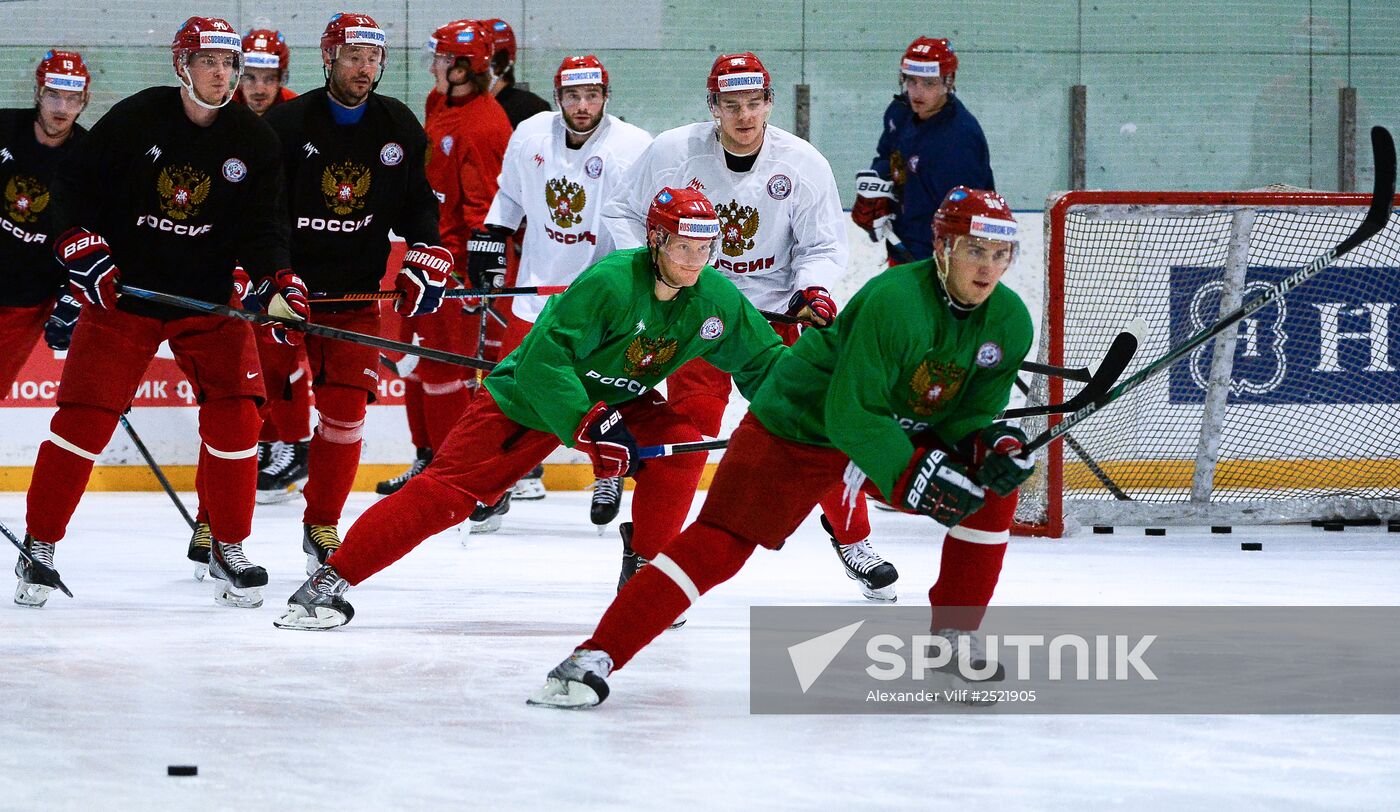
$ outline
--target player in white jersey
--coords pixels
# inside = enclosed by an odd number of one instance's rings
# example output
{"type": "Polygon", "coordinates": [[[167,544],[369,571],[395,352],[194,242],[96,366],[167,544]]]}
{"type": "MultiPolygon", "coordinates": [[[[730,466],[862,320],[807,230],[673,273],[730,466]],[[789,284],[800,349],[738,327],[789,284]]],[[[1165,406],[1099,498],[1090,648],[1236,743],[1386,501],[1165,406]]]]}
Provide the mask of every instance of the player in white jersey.
{"type": "MultiPolygon", "coordinates": [[[[645,216],[652,189],[666,186],[699,190],[713,202],[721,222],[721,252],[714,264],[760,309],[794,316],[807,325],[824,328],[835,317],[836,305],[828,292],[846,271],[848,253],[845,221],[834,176],[827,160],[808,142],[767,122],[774,104],[771,77],[755,54],[747,53],[722,55],[715,60],[708,79],[708,103],[714,120],[682,126],[660,134],[632,168],[624,188],[604,206],[603,217],[619,249],[645,244],[645,216]]],[[[824,524],[849,577],[859,582],[867,599],[895,601],[896,569],[874,552],[866,540],[870,530],[864,502],[849,510],[836,497],[823,504],[824,524]]],[[[703,434],[717,436],[731,389],[729,377],[698,358],[667,378],[668,400],[676,409],[688,415],[703,434]]],[[[797,325],[775,323],[774,328],[789,344],[797,338],[797,325]]]]}
{"type": "MultiPolygon", "coordinates": [[[[595,55],[565,57],[555,74],[555,99],[562,112],[541,112],[521,123],[512,136],[504,159],[499,188],[485,220],[487,230],[503,241],[501,254],[492,251],[483,256],[474,251],[472,259],[492,260],[503,254],[504,236],[526,224],[516,284],[523,286],[568,285],[584,270],[614,250],[614,243],[600,216],[603,203],[615,195],[630,166],[652,141],[650,134],[605,112],[611,92],[607,70],[595,55]]],[[[501,351],[502,357],[520,345],[545,304],[545,297],[516,297],[510,302],[511,312],[501,351]]],[[[620,504],[621,480],[607,480],[596,484],[592,516],[595,524],[606,525],[615,518],[620,504]]]]}

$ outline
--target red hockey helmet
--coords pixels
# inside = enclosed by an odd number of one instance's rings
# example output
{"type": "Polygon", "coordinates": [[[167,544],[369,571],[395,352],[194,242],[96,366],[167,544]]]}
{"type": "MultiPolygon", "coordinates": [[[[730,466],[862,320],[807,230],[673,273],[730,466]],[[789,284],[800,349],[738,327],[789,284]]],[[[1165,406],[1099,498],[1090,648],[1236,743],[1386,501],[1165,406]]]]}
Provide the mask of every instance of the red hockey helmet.
{"type": "Polygon", "coordinates": [[[288,74],[290,59],[290,51],[283,36],[279,31],[268,29],[250,29],[242,38],[242,49],[245,68],[272,69],[279,70],[284,81],[288,74]]]}
{"type": "Polygon", "coordinates": [[[467,70],[473,74],[483,73],[489,70],[494,47],[488,29],[478,20],[462,19],[445,24],[434,31],[431,39],[434,55],[452,56],[467,60],[467,70]]]}
{"type": "Polygon", "coordinates": [[[648,210],[646,225],[649,234],[658,229],[672,235],[694,239],[717,239],[720,235],[720,225],[717,213],[710,201],[700,192],[687,188],[677,189],[664,186],[654,197],[648,210]]]}
{"type": "Polygon", "coordinates": [[[495,51],[505,53],[507,66],[514,64],[517,56],[517,43],[512,28],[504,20],[492,18],[480,21],[491,33],[495,51]]]}
{"type": "Polygon", "coordinates": [[[320,49],[333,60],[341,46],[349,45],[378,46],[387,60],[387,36],[374,19],[368,15],[355,13],[340,12],[332,16],[321,35],[320,49]]]}
{"type": "Polygon", "coordinates": [[[183,80],[183,70],[186,66],[191,55],[200,50],[229,50],[238,55],[239,73],[242,66],[242,41],[228,22],[220,18],[195,16],[187,19],[176,32],[171,45],[172,53],[172,64],[177,74],[183,80]]]}
{"type": "Polygon", "coordinates": [[[771,97],[771,77],[757,56],[751,52],[721,55],[714,61],[708,79],[707,87],[712,104],[718,94],[729,92],[752,90],[761,90],[765,92],[765,97],[771,97]]]}
{"type": "Polygon", "coordinates": [[[38,64],[35,75],[37,89],[45,88],[73,92],[84,92],[88,90],[90,75],[82,57],[78,52],[53,49],[48,51],[38,64]]]}
{"type": "Polygon", "coordinates": [[[933,225],[934,236],[947,239],[961,235],[969,235],[985,239],[1014,243],[1019,241],[1017,223],[1006,201],[997,192],[986,190],[976,190],[963,186],[955,186],[946,196],[935,214],[933,225]]]}
{"type": "Polygon", "coordinates": [[[556,94],[564,88],[574,86],[601,85],[605,94],[609,88],[608,72],[602,63],[595,55],[590,54],[585,56],[566,56],[555,73],[554,82],[556,94]]]}
{"type": "Polygon", "coordinates": [[[954,78],[958,67],[958,59],[952,48],[949,40],[945,38],[931,38],[921,36],[912,42],[906,50],[901,60],[900,72],[902,76],[931,77],[945,77],[950,80],[954,78]]]}

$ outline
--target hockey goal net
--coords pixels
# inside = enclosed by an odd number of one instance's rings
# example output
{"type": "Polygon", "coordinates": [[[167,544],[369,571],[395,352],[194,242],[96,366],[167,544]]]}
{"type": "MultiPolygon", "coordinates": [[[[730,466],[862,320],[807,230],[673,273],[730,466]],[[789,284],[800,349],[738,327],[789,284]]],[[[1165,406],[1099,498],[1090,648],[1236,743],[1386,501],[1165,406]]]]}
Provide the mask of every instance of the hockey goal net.
{"type": "MultiPolygon", "coordinates": [[[[1043,453],[1039,473],[1023,488],[1017,529],[1029,534],[1059,536],[1085,525],[1254,524],[1322,519],[1361,519],[1400,516],[1400,226],[1394,217],[1383,232],[1338,260],[1334,265],[1107,407],[1043,453]]],[[[1338,243],[1361,222],[1371,198],[1366,195],[1271,190],[1233,193],[1072,192],[1051,197],[1045,216],[1046,290],[1040,360],[1070,367],[1092,365],[1124,322],[1136,315],[1147,321],[1148,331],[1126,374],[1130,375],[1235,307],[1259,287],[1272,284],[1338,243]]],[[[1036,380],[1030,402],[1061,402],[1079,386],[1052,378],[1036,380]]],[[[1032,437],[1048,424],[1041,417],[1024,425],[1032,437]]]]}

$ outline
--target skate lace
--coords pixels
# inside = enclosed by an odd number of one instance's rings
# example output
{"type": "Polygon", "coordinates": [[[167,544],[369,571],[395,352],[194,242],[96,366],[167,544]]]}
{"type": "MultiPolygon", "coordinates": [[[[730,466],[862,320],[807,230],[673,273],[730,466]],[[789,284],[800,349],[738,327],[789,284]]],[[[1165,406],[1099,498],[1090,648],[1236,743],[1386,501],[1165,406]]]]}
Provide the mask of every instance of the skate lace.
{"type": "Polygon", "coordinates": [[[864,472],[853,461],[848,463],[843,472],[843,486],[842,503],[846,509],[845,524],[848,530],[858,501],[862,496],[862,488],[867,478],[864,472]]]}
{"type": "Polygon", "coordinates": [[[312,588],[320,594],[330,597],[339,597],[347,591],[349,586],[348,582],[341,578],[335,570],[329,566],[323,566],[315,574],[312,579],[312,588]]]}
{"type": "Polygon", "coordinates": [[[292,464],[294,460],[294,446],[289,443],[280,443],[274,449],[270,462],[262,471],[268,475],[275,477],[285,472],[292,464]]]}
{"type": "Polygon", "coordinates": [[[842,545],[840,551],[843,559],[849,567],[863,574],[867,574],[880,565],[885,563],[884,559],[865,541],[860,541],[852,544],[842,545]]]}
{"type": "Polygon", "coordinates": [[[237,544],[215,542],[215,547],[224,565],[232,572],[240,572],[245,569],[253,566],[244,553],[241,543],[237,544]]]}
{"type": "Polygon", "coordinates": [[[339,549],[342,543],[336,527],[332,525],[310,525],[308,533],[313,544],[321,549],[333,551],[339,549]]]}
{"type": "Polygon", "coordinates": [[[611,504],[617,502],[620,498],[622,487],[620,478],[607,478],[594,481],[594,492],[591,501],[596,504],[611,504]]]}
{"type": "Polygon", "coordinates": [[[211,547],[212,543],[212,536],[211,527],[208,523],[200,522],[196,526],[192,539],[192,545],[196,547],[207,549],[211,547]]]}
{"type": "Polygon", "coordinates": [[[415,476],[423,471],[426,466],[427,462],[423,457],[417,457],[409,468],[389,481],[392,485],[402,485],[415,476]]]}
{"type": "Polygon", "coordinates": [[[49,568],[53,568],[54,556],[54,544],[31,539],[27,546],[27,550],[32,558],[39,563],[49,568]]]}
{"type": "Polygon", "coordinates": [[[577,649],[563,665],[564,677],[572,679],[581,679],[585,673],[592,672],[603,678],[609,677],[613,666],[613,661],[607,653],[602,651],[582,649],[577,649]]]}

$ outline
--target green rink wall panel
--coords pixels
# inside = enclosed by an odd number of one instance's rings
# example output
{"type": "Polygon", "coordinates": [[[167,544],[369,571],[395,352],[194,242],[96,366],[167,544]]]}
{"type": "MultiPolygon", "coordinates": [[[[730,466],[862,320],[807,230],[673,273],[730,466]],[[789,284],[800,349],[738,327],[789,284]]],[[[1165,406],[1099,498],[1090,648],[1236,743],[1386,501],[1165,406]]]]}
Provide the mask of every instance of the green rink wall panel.
{"type": "MultiPolygon", "coordinates": [[[[517,77],[543,96],[551,96],[553,70],[564,55],[595,53],[606,62],[614,85],[610,111],[654,133],[709,116],[703,84],[711,61],[720,53],[754,49],[766,62],[775,83],[774,124],[793,128],[795,85],[811,88],[811,140],[831,161],[846,206],[851,204],[852,175],[872,158],[883,111],[897,88],[897,59],[915,35],[949,36],[959,55],[958,93],[986,129],[999,188],[1017,208],[1039,208],[1046,195],[1067,185],[1070,87],[1087,86],[1087,182],[1091,187],[1177,190],[1247,188],[1275,182],[1329,190],[1336,187],[1338,89],[1357,88],[1357,188],[1370,185],[1371,159],[1365,132],[1370,125],[1400,126],[1400,2],[1393,0],[1041,0],[1037,2],[970,0],[940,6],[891,0],[782,0],[760,4],[735,0],[521,0],[503,3],[369,0],[353,7],[374,16],[388,32],[391,55],[379,90],[403,100],[419,115],[430,84],[422,46],[436,26],[459,17],[502,17],[513,25],[520,43],[517,77]]],[[[258,23],[280,28],[292,47],[291,87],[302,91],[323,84],[317,40],[334,7],[305,1],[217,0],[190,5],[148,0],[14,0],[0,3],[0,104],[32,104],[33,66],[49,46],[81,48],[94,71],[93,102],[82,120],[90,125],[117,100],[151,84],[173,84],[168,47],[172,33],[191,11],[224,16],[241,31],[258,23]]]]}

